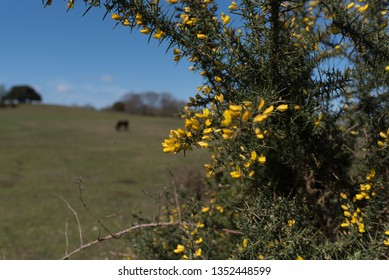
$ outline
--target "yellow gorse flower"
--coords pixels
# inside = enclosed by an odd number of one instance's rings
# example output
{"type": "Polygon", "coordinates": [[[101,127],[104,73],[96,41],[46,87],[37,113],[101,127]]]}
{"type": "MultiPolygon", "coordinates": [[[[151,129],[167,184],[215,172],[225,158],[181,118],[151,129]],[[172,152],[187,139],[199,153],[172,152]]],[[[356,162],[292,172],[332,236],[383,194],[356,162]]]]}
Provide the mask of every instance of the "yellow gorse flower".
{"type": "Polygon", "coordinates": [[[199,239],[195,240],[195,244],[201,244],[203,242],[203,238],[201,236],[199,239]]]}
{"type": "Polygon", "coordinates": [[[252,161],[256,160],[257,156],[257,155],[256,151],[252,151],[251,153],[250,160],[252,161]]]}
{"type": "Polygon", "coordinates": [[[256,116],[253,120],[253,122],[260,122],[258,123],[262,122],[267,119],[268,115],[266,114],[260,114],[256,116]]]}
{"type": "Polygon", "coordinates": [[[350,217],[353,215],[348,211],[344,211],[344,216],[346,217],[350,217]]]}
{"type": "Polygon", "coordinates": [[[175,55],[180,55],[181,54],[181,50],[180,50],[176,48],[174,48],[173,53],[175,55]]]}
{"type": "Polygon", "coordinates": [[[171,130],[169,136],[169,138],[164,140],[163,144],[162,142],[163,152],[168,153],[178,153],[181,149],[182,147],[180,139],[180,131],[171,130]]]}
{"type": "Polygon", "coordinates": [[[129,20],[127,19],[125,19],[122,23],[122,25],[126,26],[130,26],[131,24],[129,20]]]}
{"type": "Polygon", "coordinates": [[[229,104],[229,109],[233,112],[233,116],[234,118],[238,117],[243,108],[241,105],[235,105],[231,104],[230,106],[229,104]]]}
{"type": "Polygon", "coordinates": [[[69,0],[67,4],[67,8],[69,9],[74,8],[74,0],[69,0]]]}
{"type": "Polygon", "coordinates": [[[358,11],[362,13],[366,11],[368,9],[369,5],[367,4],[364,6],[362,6],[358,8],[358,11]]]}
{"type": "Polygon", "coordinates": [[[232,1],[231,5],[227,7],[231,10],[233,10],[237,9],[237,5],[236,2],[232,1]]]}
{"type": "Polygon", "coordinates": [[[205,224],[204,226],[204,223],[201,223],[200,221],[198,221],[197,226],[197,228],[204,228],[205,224]]]}
{"type": "Polygon", "coordinates": [[[151,33],[151,29],[150,29],[147,27],[143,27],[140,31],[140,33],[145,34],[150,34],[151,33]]]}
{"type": "Polygon", "coordinates": [[[234,131],[230,129],[222,129],[223,135],[222,133],[222,137],[226,140],[231,139],[233,135],[234,131]]]}
{"type": "Polygon", "coordinates": [[[241,178],[242,174],[241,175],[241,170],[238,165],[237,167],[236,165],[236,170],[231,172],[230,171],[230,176],[235,179],[241,178]]]}
{"type": "Polygon", "coordinates": [[[287,110],[288,110],[288,105],[286,104],[281,104],[283,105],[279,105],[276,109],[278,111],[283,112],[287,110]]]}
{"type": "Polygon", "coordinates": [[[343,199],[347,199],[347,195],[345,193],[341,192],[340,195],[341,198],[343,199]]]}
{"type": "Polygon", "coordinates": [[[221,123],[221,125],[226,127],[230,125],[232,121],[232,115],[230,110],[227,110],[223,112],[223,119],[221,123]]]}
{"type": "Polygon", "coordinates": [[[347,11],[348,10],[354,7],[354,2],[350,2],[346,7],[347,11]]]}
{"type": "Polygon", "coordinates": [[[143,24],[142,19],[143,21],[143,18],[141,14],[137,13],[135,17],[136,23],[138,25],[142,25],[143,24]]]}
{"type": "Polygon", "coordinates": [[[288,225],[289,227],[293,227],[294,226],[296,222],[295,219],[290,219],[292,220],[288,220],[288,225]]]}
{"type": "Polygon", "coordinates": [[[196,257],[200,257],[202,253],[202,249],[200,248],[195,251],[195,255],[196,257]]]}
{"type": "Polygon", "coordinates": [[[219,95],[215,95],[214,99],[215,97],[215,101],[216,100],[221,103],[224,102],[224,96],[221,92],[219,95]]]}
{"type": "Polygon", "coordinates": [[[250,117],[250,112],[249,111],[245,111],[242,116],[242,121],[246,122],[250,117]]]}
{"type": "Polygon", "coordinates": [[[379,135],[382,140],[378,140],[377,142],[378,146],[384,148],[382,147],[387,147],[385,146],[389,145],[389,128],[386,132],[386,133],[382,131],[379,132],[379,135]]]}
{"type": "Polygon", "coordinates": [[[366,226],[362,223],[361,223],[359,224],[358,225],[358,229],[360,233],[364,233],[365,232],[364,227],[366,226]]]}
{"type": "Polygon", "coordinates": [[[266,157],[263,155],[262,155],[258,157],[258,162],[261,164],[265,164],[266,162],[266,157]]]}
{"type": "Polygon", "coordinates": [[[365,193],[360,193],[355,195],[355,199],[360,200],[361,200],[365,197],[365,193]]]}
{"type": "Polygon", "coordinates": [[[255,129],[255,133],[257,137],[257,138],[262,139],[264,138],[264,133],[262,133],[262,131],[258,128],[255,129]]]}
{"type": "Polygon", "coordinates": [[[174,253],[177,253],[175,254],[181,253],[185,251],[185,247],[183,245],[179,244],[178,243],[176,250],[175,248],[174,253]]]}
{"type": "Polygon", "coordinates": [[[341,225],[341,227],[349,227],[350,225],[350,223],[348,219],[345,219],[345,223],[344,221],[341,225]]]}
{"type": "Polygon", "coordinates": [[[200,141],[196,143],[202,148],[206,148],[210,145],[208,143],[203,141],[200,141]]]}
{"type": "Polygon", "coordinates": [[[162,39],[160,38],[164,37],[165,34],[166,33],[161,30],[157,30],[153,36],[155,39],[162,39]]]}
{"type": "Polygon", "coordinates": [[[272,105],[270,106],[262,113],[267,115],[270,114],[274,111],[274,106],[272,105]]]}
{"type": "Polygon", "coordinates": [[[263,108],[265,104],[265,100],[263,99],[262,98],[258,107],[258,111],[259,111],[263,108]]]}
{"type": "Polygon", "coordinates": [[[114,13],[111,15],[112,19],[117,20],[117,21],[122,20],[122,17],[119,15],[115,13],[114,13]]]}
{"type": "Polygon", "coordinates": [[[369,174],[366,176],[366,180],[370,181],[370,180],[374,178],[376,173],[375,170],[376,169],[371,169],[369,174]]]}
{"type": "Polygon", "coordinates": [[[223,24],[228,24],[230,22],[230,18],[227,14],[226,16],[222,11],[221,17],[221,21],[222,19],[223,24]]]}

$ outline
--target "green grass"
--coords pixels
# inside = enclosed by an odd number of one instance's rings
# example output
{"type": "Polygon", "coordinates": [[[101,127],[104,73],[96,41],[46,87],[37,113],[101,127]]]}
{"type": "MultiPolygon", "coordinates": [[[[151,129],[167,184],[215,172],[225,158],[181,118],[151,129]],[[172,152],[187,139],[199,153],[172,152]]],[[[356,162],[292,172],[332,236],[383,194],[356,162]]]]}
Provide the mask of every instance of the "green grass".
{"type": "MultiPolygon", "coordinates": [[[[85,210],[79,198],[79,186],[81,186],[85,202],[96,217],[102,220],[112,232],[125,228],[133,222],[132,213],[140,210],[144,216],[152,218],[158,214],[158,203],[151,198],[162,192],[172,182],[169,173],[182,174],[186,169],[199,168],[208,160],[207,154],[201,151],[194,151],[188,156],[163,154],[160,143],[167,137],[170,129],[175,129],[183,125],[181,120],[170,118],[157,118],[96,111],[86,109],[41,105],[24,105],[14,109],[0,109],[0,258],[5,259],[57,259],[64,255],[66,248],[65,231],[69,241],[68,252],[76,248],[80,243],[75,216],[60,198],[61,195],[74,209],[79,215],[82,226],[84,243],[96,239],[99,235],[100,225],[85,210]],[[114,129],[116,121],[123,118],[129,119],[131,124],[130,131],[126,133],[117,133],[114,129]]],[[[120,253],[127,251],[125,241],[107,241],[107,243],[78,254],[75,258],[87,259],[121,258],[120,253]]],[[[106,236],[106,232],[102,231],[101,235],[106,236]]]]}

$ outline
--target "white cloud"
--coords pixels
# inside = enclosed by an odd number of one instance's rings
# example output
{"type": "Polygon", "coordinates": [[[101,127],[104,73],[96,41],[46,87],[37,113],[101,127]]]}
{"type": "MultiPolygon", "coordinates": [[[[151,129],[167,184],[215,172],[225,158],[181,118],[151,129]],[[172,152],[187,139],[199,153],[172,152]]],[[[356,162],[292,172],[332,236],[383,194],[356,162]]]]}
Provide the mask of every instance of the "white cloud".
{"type": "Polygon", "coordinates": [[[71,93],[73,90],[72,86],[68,85],[70,84],[58,83],[55,87],[55,91],[59,93],[71,93]]]}
{"type": "Polygon", "coordinates": [[[100,76],[100,81],[105,82],[111,82],[113,81],[113,77],[110,75],[104,75],[100,76]]]}

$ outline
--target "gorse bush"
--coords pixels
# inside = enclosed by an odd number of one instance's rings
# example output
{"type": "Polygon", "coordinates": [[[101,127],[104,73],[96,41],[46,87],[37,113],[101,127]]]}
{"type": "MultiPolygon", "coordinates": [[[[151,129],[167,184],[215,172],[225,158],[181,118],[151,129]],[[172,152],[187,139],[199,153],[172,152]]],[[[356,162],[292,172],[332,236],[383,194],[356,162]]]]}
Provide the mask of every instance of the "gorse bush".
{"type": "MultiPolygon", "coordinates": [[[[174,54],[174,61],[188,59],[192,64],[189,69],[203,76],[204,84],[199,86],[182,113],[183,127],[171,130],[168,137],[162,144],[164,152],[178,154],[197,148],[210,150],[210,161],[205,167],[206,190],[201,198],[176,191],[164,203],[159,221],[170,221],[172,226],[141,230],[129,237],[136,258],[205,259],[389,259],[389,86],[389,68],[388,1],[317,1],[243,0],[239,1],[185,0],[148,1],[144,0],[83,1],[91,8],[103,4],[116,22],[167,44],[174,54]]],[[[68,8],[73,7],[75,1],[69,1],[68,8]]]]}

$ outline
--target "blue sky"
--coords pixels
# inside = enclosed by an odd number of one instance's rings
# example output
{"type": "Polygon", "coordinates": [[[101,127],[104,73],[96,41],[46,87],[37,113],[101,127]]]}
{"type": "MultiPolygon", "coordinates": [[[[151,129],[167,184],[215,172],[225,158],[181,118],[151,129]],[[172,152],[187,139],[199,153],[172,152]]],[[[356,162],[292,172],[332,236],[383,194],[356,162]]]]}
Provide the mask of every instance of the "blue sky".
{"type": "Polygon", "coordinates": [[[0,36],[1,40],[0,53],[0,84],[9,90],[12,86],[26,84],[32,86],[42,95],[44,103],[81,106],[90,105],[99,108],[110,105],[121,98],[125,93],[150,91],[161,92],[169,92],[178,99],[185,101],[196,93],[196,87],[202,84],[201,76],[188,70],[190,64],[183,60],[176,65],[170,50],[167,54],[165,45],[158,47],[158,40],[152,39],[148,44],[148,37],[135,30],[131,33],[128,27],[119,25],[114,30],[115,22],[109,17],[102,19],[105,12],[104,8],[92,10],[82,18],[85,7],[82,1],[78,0],[75,8],[67,12],[65,0],[54,0],[52,6],[44,8],[41,0],[0,0],[0,36]]]}

